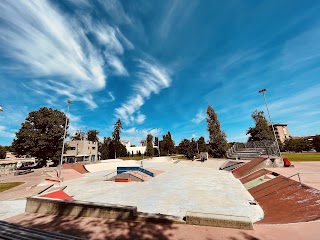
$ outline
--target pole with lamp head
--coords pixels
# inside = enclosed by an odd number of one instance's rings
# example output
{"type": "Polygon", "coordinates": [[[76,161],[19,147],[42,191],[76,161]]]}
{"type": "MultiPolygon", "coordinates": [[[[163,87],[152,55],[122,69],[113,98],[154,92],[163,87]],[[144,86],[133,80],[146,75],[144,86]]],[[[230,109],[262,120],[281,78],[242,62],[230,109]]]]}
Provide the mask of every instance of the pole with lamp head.
{"type": "Polygon", "coordinates": [[[0,112],[3,112],[3,108],[1,104],[0,107],[0,112]]]}
{"type": "Polygon", "coordinates": [[[160,143],[159,136],[159,128],[157,128],[158,138],[158,154],[160,158],[160,152],[159,141],[160,143]]]}
{"type": "Polygon", "coordinates": [[[59,167],[59,176],[58,176],[61,181],[61,173],[63,158],[65,143],[66,132],[68,121],[69,107],[72,103],[72,101],[71,100],[67,100],[67,104],[68,104],[66,116],[65,126],[63,139],[63,143],[61,157],[59,167]]]}
{"type": "Polygon", "coordinates": [[[277,149],[279,153],[280,158],[282,158],[281,155],[280,147],[279,146],[276,136],[272,120],[270,114],[267,103],[267,101],[265,96],[265,92],[267,91],[266,89],[262,89],[257,93],[262,93],[264,98],[264,100],[266,107],[269,118],[272,128],[273,134],[274,134],[274,138],[276,143],[277,149]]]}

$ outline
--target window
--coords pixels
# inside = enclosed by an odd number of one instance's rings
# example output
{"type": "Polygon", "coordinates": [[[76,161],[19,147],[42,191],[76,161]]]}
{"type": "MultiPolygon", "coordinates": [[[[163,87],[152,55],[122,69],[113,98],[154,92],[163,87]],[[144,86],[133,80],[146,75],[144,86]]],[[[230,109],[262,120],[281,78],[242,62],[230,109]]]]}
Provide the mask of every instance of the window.
{"type": "Polygon", "coordinates": [[[92,147],[92,150],[95,150],[95,147],[92,147]]]}
{"type": "Polygon", "coordinates": [[[74,147],[69,147],[69,150],[76,150],[76,148],[74,147]]]}

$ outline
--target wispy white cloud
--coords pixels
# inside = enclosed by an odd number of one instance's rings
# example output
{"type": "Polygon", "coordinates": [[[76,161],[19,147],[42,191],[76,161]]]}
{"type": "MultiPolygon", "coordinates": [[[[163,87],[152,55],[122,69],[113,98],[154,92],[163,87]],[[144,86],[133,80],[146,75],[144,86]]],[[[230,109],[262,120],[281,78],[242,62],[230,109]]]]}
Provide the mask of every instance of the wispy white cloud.
{"type": "Polygon", "coordinates": [[[132,123],[142,123],[146,117],[140,113],[139,109],[145,104],[145,100],[149,98],[152,93],[157,94],[163,89],[169,87],[171,83],[171,79],[167,69],[166,69],[159,64],[155,62],[151,63],[143,60],[139,60],[139,66],[140,70],[137,75],[139,81],[134,85],[135,94],[128,99],[128,100],[115,110],[116,116],[120,118],[127,124],[132,123]]]}
{"type": "MultiPolygon", "coordinates": [[[[8,56],[17,61],[24,67],[24,74],[32,76],[36,80],[24,83],[40,93],[49,90],[68,97],[85,102],[92,108],[98,107],[93,98],[92,93],[103,89],[106,85],[107,76],[103,68],[106,60],[117,74],[128,74],[117,55],[123,54],[124,48],[116,36],[121,34],[122,42],[125,38],[118,29],[99,22],[87,21],[90,18],[77,19],[65,14],[59,9],[53,5],[54,3],[45,0],[41,1],[9,1],[5,0],[0,2],[1,20],[4,23],[0,25],[1,36],[0,41],[3,52],[8,56]],[[98,47],[93,44],[88,36],[88,32],[93,34],[100,44],[104,46],[109,55],[107,60],[98,47]],[[51,78],[56,80],[50,82],[51,87],[45,82],[44,78],[51,78]],[[35,84],[36,88],[32,85],[35,84]]],[[[126,45],[130,45],[128,39],[126,45]]]]}
{"type": "Polygon", "coordinates": [[[132,22],[132,21],[125,11],[120,1],[114,0],[99,0],[100,3],[108,14],[119,24],[131,24],[132,22]]]}
{"type": "Polygon", "coordinates": [[[14,138],[15,136],[15,132],[12,131],[7,129],[5,126],[0,125],[0,136],[8,138],[14,138]]]}
{"type": "Polygon", "coordinates": [[[195,117],[192,119],[192,122],[196,123],[197,124],[198,124],[203,121],[206,117],[206,115],[204,111],[203,110],[199,110],[195,117]]]}
{"type": "Polygon", "coordinates": [[[127,140],[131,142],[131,144],[135,144],[136,146],[140,146],[140,142],[141,140],[145,140],[148,134],[154,135],[152,136],[155,137],[160,137],[161,133],[161,129],[155,128],[144,128],[140,129],[133,127],[134,128],[125,129],[123,130],[121,138],[125,140],[127,140]]]}

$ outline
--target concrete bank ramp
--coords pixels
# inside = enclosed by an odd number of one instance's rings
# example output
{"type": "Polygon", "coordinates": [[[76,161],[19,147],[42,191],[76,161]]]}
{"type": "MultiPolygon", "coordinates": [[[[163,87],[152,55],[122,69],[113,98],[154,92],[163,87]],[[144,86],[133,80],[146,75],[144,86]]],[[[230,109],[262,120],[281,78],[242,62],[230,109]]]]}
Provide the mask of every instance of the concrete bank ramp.
{"type": "Polygon", "coordinates": [[[302,222],[315,221],[320,219],[320,191],[318,190],[298,182],[280,175],[270,180],[248,190],[250,193],[263,209],[265,214],[264,219],[263,219],[257,223],[278,224],[295,223],[302,222]]]}
{"type": "Polygon", "coordinates": [[[249,174],[260,169],[264,168],[264,167],[269,164],[265,162],[267,161],[271,161],[268,158],[264,157],[257,157],[244,165],[232,171],[233,175],[238,179],[244,177],[249,174]]]}
{"type": "Polygon", "coordinates": [[[88,171],[85,167],[83,163],[74,163],[72,164],[65,164],[61,165],[63,166],[63,169],[72,169],[80,173],[80,174],[84,174],[88,172],[88,171]]]}
{"type": "Polygon", "coordinates": [[[192,225],[197,225],[208,226],[219,227],[228,228],[245,229],[252,230],[253,228],[253,224],[249,217],[241,216],[223,215],[219,214],[207,213],[192,212],[188,211],[186,215],[186,223],[192,225]]]}

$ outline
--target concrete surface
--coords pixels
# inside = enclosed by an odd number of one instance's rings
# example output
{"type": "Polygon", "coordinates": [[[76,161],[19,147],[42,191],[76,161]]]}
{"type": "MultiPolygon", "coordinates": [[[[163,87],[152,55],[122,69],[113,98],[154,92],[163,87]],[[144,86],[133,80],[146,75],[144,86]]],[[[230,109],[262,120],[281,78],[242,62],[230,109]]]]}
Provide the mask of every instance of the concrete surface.
{"type": "MultiPolygon", "coordinates": [[[[165,172],[147,182],[114,183],[116,182],[105,181],[105,175],[116,170],[116,162],[112,162],[112,168],[107,166],[108,162],[101,163],[101,167],[104,171],[98,171],[100,164],[92,164],[95,168],[93,173],[87,173],[81,178],[69,181],[61,184],[67,186],[64,192],[78,200],[114,204],[137,206],[139,212],[158,213],[183,217],[185,216],[187,211],[243,216],[249,217],[253,222],[258,221],[263,217],[263,212],[260,206],[256,205],[250,205],[249,201],[254,200],[239,180],[235,179],[231,173],[218,170],[223,161],[218,161],[210,160],[203,163],[201,162],[182,161],[176,164],[170,159],[154,159],[143,161],[143,167],[158,169],[165,172]]],[[[141,162],[137,160],[137,165],[141,162]]],[[[121,161],[121,166],[125,166],[121,161]]]]}
{"type": "MultiPolygon", "coordinates": [[[[305,174],[300,174],[301,181],[302,183],[317,189],[320,190],[320,162],[293,162],[291,163],[295,166],[294,167],[280,168],[267,168],[268,170],[273,171],[282,175],[286,177],[289,177],[297,173],[307,173],[305,174]]],[[[298,181],[299,181],[298,175],[291,178],[292,179],[298,181]]]]}
{"type": "Polygon", "coordinates": [[[3,220],[11,217],[25,212],[26,202],[26,200],[24,199],[22,200],[4,201],[0,201],[0,220],[3,220]]]}
{"type": "Polygon", "coordinates": [[[50,231],[68,234],[89,239],[102,239],[117,240],[121,239],[128,240],[148,240],[152,239],[171,240],[223,240],[227,239],[232,240],[280,240],[278,239],[302,240],[306,239],[311,240],[319,240],[319,235],[320,221],[314,222],[294,224],[276,225],[254,225],[254,230],[248,230],[225,228],[202,226],[196,226],[184,224],[156,224],[148,222],[126,222],[97,218],[80,218],[50,215],[25,213],[5,220],[27,227],[31,227],[50,231]]]}

